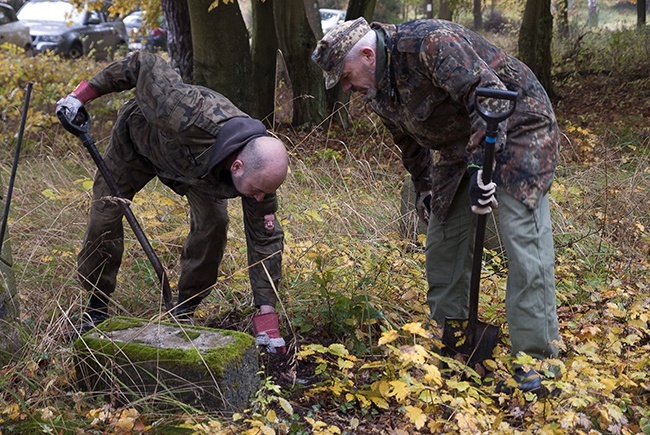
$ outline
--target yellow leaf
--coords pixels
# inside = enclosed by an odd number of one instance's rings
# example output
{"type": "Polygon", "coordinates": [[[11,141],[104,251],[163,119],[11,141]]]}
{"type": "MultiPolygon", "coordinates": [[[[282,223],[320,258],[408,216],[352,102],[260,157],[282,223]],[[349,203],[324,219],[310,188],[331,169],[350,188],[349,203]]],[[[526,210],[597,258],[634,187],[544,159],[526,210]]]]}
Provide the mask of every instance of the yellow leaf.
{"type": "Polygon", "coordinates": [[[425,424],[427,420],[427,417],[421,409],[410,405],[405,407],[407,416],[412,423],[416,426],[416,429],[421,429],[425,424]]]}
{"type": "Polygon", "coordinates": [[[478,428],[476,424],[476,421],[474,417],[465,413],[458,412],[455,416],[457,423],[461,433],[478,433],[478,428]]]}
{"type": "Polygon", "coordinates": [[[41,194],[48,199],[60,199],[63,197],[52,189],[49,189],[49,188],[42,191],[41,194]]]}
{"type": "Polygon", "coordinates": [[[442,385],[442,379],[441,374],[439,370],[435,365],[430,364],[422,365],[426,372],[424,378],[425,381],[438,385],[442,385]]]}
{"type": "Polygon", "coordinates": [[[312,220],[321,223],[325,221],[323,219],[320,215],[317,210],[308,210],[303,213],[312,220]]]}
{"type": "Polygon", "coordinates": [[[349,355],[349,353],[345,346],[339,343],[335,343],[331,345],[328,348],[331,353],[336,356],[340,356],[349,355]]]}
{"type": "Polygon", "coordinates": [[[289,415],[293,415],[293,408],[291,404],[285,399],[281,397],[278,397],[278,401],[283,410],[289,415]]]}
{"type": "Polygon", "coordinates": [[[399,336],[397,331],[395,330],[387,330],[389,331],[384,331],[378,342],[380,346],[385,344],[390,343],[397,339],[399,336]]]}
{"type": "Polygon", "coordinates": [[[268,421],[272,423],[276,421],[277,416],[274,410],[269,410],[267,413],[266,417],[268,421]]]}
{"type": "Polygon", "coordinates": [[[387,401],[381,397],[373,396],[369,398],[378,408],[383,409],[389,409],[389,405],[387,401]]]}
{"type": "Polygon", "coordinates": [[[429,338],[430,334],[422,327],[422,323],[420,322],[414,322],[412,323],[408,323],[402,326],[402,329],[410,333],[415,335],[419,335],[425,338],[429,338]]]}
{"type": "Polygon", "coordinates": [[[405,399],[410,395],[410,390],[407,384],[402,381],[396,380],[390,382],[392,389],[390,396],[394,396],[395,400],[399,402],[399,403],[403,403],[405,399]]]}

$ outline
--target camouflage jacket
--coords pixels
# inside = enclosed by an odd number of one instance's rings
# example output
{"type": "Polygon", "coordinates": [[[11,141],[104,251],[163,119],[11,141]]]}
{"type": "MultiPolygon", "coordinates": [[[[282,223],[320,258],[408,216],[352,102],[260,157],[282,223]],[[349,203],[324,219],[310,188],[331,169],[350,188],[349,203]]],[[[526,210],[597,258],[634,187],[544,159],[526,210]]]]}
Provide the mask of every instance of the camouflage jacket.
{"type": "MultiPolygon", "coordinates": [[[[118,117],[128,120],[128,136],[132,146],[151,163],[160,179],[179,194],[184,194],[190,185],[210,190],[221,198],[233,198],[240,195],[235,188],[226,165],[215,168],[221,176],[208,178],[209,163],[216,158],[222,162],[226,156],[214,156],[213,149],[217,135],[224,123],[235,117],[249,117],[224,96],[210,89],[200,86],[184,84],[174,69],[159,56],[144,52],[136,52],[123,59],[112,63],[93,77],[89,82],[100,95],[134,89],[135,101],[130,101],[121,108],[118,117]]],[[[277,288],[281,274],[281,253],[283,249],[283,231],[277,222],[273,231],[264,228],[264,215],[276,213],[278,206],[276,194],[269,194],[260,203],[251,198],[242,197],[249,264],[253,265],[266,258],[265,265],[277,288]]],[[[258,264],[248,269],[254,294],[273,294],[272,287],[262,266],[258,264]]]]}
{"type": "Polygon", "coordinates": [[[549,98],[541,85],[527,66],[475,33],[454,23],[441,20],[420,20],[397,25],[374,23],[370,26],[378,33],[378,50],[383,40],[386,51],[385,65],[378,65],[377,95],[370,101],[370,106],[381,118],[390,131],[402,153],[403,164],[412,176],[416,191],[433,190],[432,212],[441,222],[445,220],[452,200],[469,164],[483,165],[482,141],[485,135],[485,124],[474,107],[475,87],[506,89],[519,92],[516,109],[512,116],[501,123],[496,149],[496,164],[492,180],[532,209],[551,185],[559,151],[559,130],[549,98]],[[431,150],[438,151],[435,159],[431,150]]]}

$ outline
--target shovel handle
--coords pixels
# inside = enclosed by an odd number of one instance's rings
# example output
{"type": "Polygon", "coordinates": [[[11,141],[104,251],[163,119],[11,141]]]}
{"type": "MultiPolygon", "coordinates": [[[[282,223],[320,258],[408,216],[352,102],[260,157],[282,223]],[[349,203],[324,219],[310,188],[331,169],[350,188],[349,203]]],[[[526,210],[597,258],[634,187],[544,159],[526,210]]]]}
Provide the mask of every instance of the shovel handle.
{"type": "MultiPolygon", "coordinates": [[[[495,147],[499,123],[508,118],[514,111],[516,106],[517,92],[487,88],[477,88],[475,95],[475,106],[479,114],[487,122],[486,135],[484,142],[484,157],[482,179],[484,184],[490,183],[492,177],[495,147]],[[479,103],[479,98],[490,98],[507,100],[512,102],[507,110],[500,112],[492,112],[488,110],[479,103]]],[[[477,220],[472,269],[470,284],[468,326],[467,324],[466,338],[471,349],[475,347],[475,335],[478,325],[478,311],[480,280],[485,235],[487,220],[487,215],[478,215],[477,220]]]]}
{"type": "MultiPolygon", "coordinates": [[[[88,150],[98,169],[106,181],[112,193],[115,197],[123,199],[125,198],[97,148],[93,139],[89,133],[89,115],[85,108],[81,107],[73,119],[71,115],[66,108],[62,108],[56,112],[58,118],[66,130],[73,134],[81,139],[82,143],[88,150]]],[[[170,313],[173,308],[173,305],[170,286],[164,269],[159,259],[128,204],[126,201],[119,201],[120,206],[137,239],[141,245],[153,267],[157,275],[162,287],[162,292],[166,310],[170,313]]]]}
{"type": "MultiPolygon", "coordinates": [[[[6,198],[4,212],[2,218],[2,222],[0,225],[0,253],[1,253],[5,236],[13,190],[19,159],[20,152],[29,106],[33,84],[34,83],[29,82],[26,87],[25,98],[19,131],[9,183],[6,198]]],[[[0,260],[11,268],[11,264],[0,257],[0,260]]]]}

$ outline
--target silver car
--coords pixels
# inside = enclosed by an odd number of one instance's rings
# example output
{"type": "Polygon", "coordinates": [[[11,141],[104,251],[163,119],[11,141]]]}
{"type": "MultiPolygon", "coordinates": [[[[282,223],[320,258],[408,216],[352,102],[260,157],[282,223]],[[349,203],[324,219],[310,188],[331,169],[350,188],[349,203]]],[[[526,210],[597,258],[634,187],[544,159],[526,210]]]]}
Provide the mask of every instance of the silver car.
{"type": "Polygon", "coordinates": [[[17,19],[14,9],[9,5],[0,2],[0,45],[6,43],[10,43],[22,48],[29,53],[32,51],[32,43],[28,27],[17,19]]]}
{"type": "Polygon", "coordinates": [[[33,46],[36,52],[52,51],[62,56],[75,59],[85,55],[91,55],[98,58],[111,57],[114,53],[122,48],[126,51],[128,36],[124,23],[118,19],[111,21],[103,11],[85,9],[79,10],[69,1],[30,0],[24,4],[18,12],[17,18],[29,26],[33,46]]]}

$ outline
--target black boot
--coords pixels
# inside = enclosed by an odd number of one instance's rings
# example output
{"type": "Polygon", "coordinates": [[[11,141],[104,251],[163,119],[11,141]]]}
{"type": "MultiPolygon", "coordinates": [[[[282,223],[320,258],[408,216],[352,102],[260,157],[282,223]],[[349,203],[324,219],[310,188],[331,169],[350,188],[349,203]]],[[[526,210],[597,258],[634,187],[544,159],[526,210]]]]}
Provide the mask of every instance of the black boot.
{"type": "Polygon", "coordinates": [[[86,310],[83,316],[82,322],[80,330],[80,334],[83,334],[89,331],[109,317],[108,312],[108,296],[93,294],[90,299],[86,310]]]}
{"type": "Polygon", "coordinates": [[[200,301],[197,297],[187,300],[183,300],[179,297],[178,304],[174,308],[172,312],[172,316],[180,323],[188,324],[193,325],[197,325],[193,318],[194,312],[200,301]]]}

